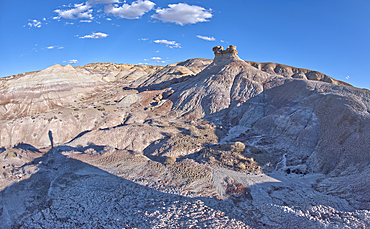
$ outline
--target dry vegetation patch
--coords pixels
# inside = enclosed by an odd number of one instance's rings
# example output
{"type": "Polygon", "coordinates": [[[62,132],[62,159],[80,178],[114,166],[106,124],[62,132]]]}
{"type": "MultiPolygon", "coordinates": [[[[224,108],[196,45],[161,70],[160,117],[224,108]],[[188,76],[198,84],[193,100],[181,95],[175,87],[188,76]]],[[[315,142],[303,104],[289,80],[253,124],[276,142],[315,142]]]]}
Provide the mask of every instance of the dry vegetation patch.
{"type": "Polygon", "coordinates": [[[103,166],[115,164],[126,165],[140,164],[146,162],[148,159],[142,155],[128,151],[124,150],[117,150],[111,147],[105,147],[102,152],[97,152],[92,148],[85,150],[84,153],[70,154],[69,153],[69,157],[80,160],[89,164],[98,166],[101,165],[105,165],[103,166]]]}
{"type": "Polygon", "coordinates": [[[168,156],[174,156],[176,157],[190,154],[198,150],[206,144],[213,144],[218,142],[218,138],[213,128],[207,128],[191,126],[190,127],[183,124],[182,125],[178,124],[171,124],[171,127],[175,126],[180,132],[176,134],[172,134],[165,144],[164,144],[158,149],[154,153],[155,155],[168,156]]]}
{"type": "Polygon", "coordinates": [[[197,159],[198,161],[202,161],[211,165],[212,166],[216,166],[223,167],[237,171],[245,172],[253,174],[257,174],[261,172],[261,169],[259,165],[253,158],[249,158],[245,156],[240,152],[232,151],[233,145],[224,144],[222,145],[215,145],[207,147],[198,152],[197,159]]]}
{"type": "Polygon", "coordinates": [[[171,173],[172,179],[179,183],[186,185],[192,184],[194,182],[201,179],[210,178],[211,174],[211,169],[194,161],[195,160],[186,159],[180,162],[175,162],[171,164],[168,164],[167,167],[171,173]]]}
{"type": "Polygon", "coordinates": [[[234,203],[236,203],[243,200],[243,199],[247,199],[252,200],[253,198],[251,194],[251,190],[244,185],[240,183],[233,181],[235,180],[229,179],[232,181],[227,182],[226,193],[227,196],[232,199],[234,203]]]}
{"type": "Polygon", "coordinates": [[[146,165],[144,166],[149,170],[154,172],[152,173],[156,173],[157,175],[165,173],[166,169],[164,165],[158,162],[152,161],[153,160],[148,160],[146,165]]]}

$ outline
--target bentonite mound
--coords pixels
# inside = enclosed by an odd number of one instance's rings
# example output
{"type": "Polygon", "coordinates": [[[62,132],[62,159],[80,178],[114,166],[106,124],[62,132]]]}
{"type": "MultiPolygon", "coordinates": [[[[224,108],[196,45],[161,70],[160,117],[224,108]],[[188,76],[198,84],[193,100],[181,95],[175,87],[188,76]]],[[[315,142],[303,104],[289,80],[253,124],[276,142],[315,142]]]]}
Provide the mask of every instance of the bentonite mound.
{"type": "Polygon", "coordinates": [[[1,228],[370,228],[370,91],[356,88],[318,72],[279,64],[244,61],[238,57],[236,47],[232,45],[225,50],[220,45],[213,49],[215,56],[214,60],[196,58],[166,66],[147,66],[105,63],[96,63],[76,68],[57,65],[41,71],[0,79],[0,212],[1,228]]]}

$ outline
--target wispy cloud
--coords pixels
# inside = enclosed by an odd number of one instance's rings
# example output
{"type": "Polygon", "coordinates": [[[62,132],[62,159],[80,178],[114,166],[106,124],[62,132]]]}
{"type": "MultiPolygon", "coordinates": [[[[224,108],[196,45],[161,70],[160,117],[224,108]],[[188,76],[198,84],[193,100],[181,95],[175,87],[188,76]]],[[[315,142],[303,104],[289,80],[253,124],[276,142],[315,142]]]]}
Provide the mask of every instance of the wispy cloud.
{"type": "MultiPolygon", "coordinates": [[[[168,62],[168,60],[164,60],[160,57],[151,57],[153,58],[149,58],[157,63],[163,63],[163,64],[168,62]]],[[[148,59],[144,59],[144,61],[148,61],[148,59]]]]}
{"type": "Polygon", "coordinates": [[[83,36],[84,37],[78,37],[82,39],[88,38],[97,39],[104,38],[108,36],[108,34],[103,33],[99,32],[95,33],[94,31],[92,34],[83,36]]]}
{"type": "MultiPolygon", "coordinates": [[[[156,3],[148,0],[137,0],[131,3],[132,4],[127,4],[125,0],[124,1],[116,0],[88,0],[82,3],[74,4],[64,5],[53,11],[59,15],[53,17],[54,20],[69,19],[86,19],[79,22],[91,22],[95,18],[92,14],[97,13],[103,12],[102,8],[104,8],[105,14],[110,14],[116,17],[130,19],[137,19],[149,11],[152,10],[156,3]],[[97,7],[98,3],[104,5],[104,7],[98,6],[97,7]]],[[[103,15],[99,14],[95,16],[99,18],[103,15]]],[[[111,21],[111,18],[107,17],[106,20],[111,21]]]]}
{"type": "Polygon", "coordinates": [[[31,19],[28,20],[31,21],[27,24],[29,27],[33,27],[40,28],[41,26],[41,22],[35,19],[31,20],[31,19]]]}
{"type": "Polygon", "coordinates": [[[351,77],[349,76],[348,76],[344,78],[348,79],[347,80],[351,77]]]}
{"type": "Polygon", "coordinates": [[[88,2],[91,4],[106,4],[115,3],[119,3],[119,0],[89,0],[88,2]]]}
{"type": "Polygon", "coordinates": [[[124,3],[121,7],[117,4],[113,5],[113,4],[106,5],[103,11],[107,14],[111,14],[117,17],[129,19],[137,19],[139,18],[154,7],[155,3],[152,2],[148,0],[139,0],[134,2],[130,3],[132,5],[124,3]]]}
{"type": "Polygon", "coordinates": [[[64,47],[60,46],[49,46],[47,47],[45,48],[49,50],[54,49],[64,49],[64,47]]]}
{"type": "Polygon", "coordinates": [[[78,63],[78,60],[72,59],[73,60],[69,60],[68,63],[70,64],[74,64],[78,63]]]}
{"type": "Polygon", "coordinates": [[[139,40],[143,41],[147,41],[149,39],[147,38],[140,38],[139,40]]]}
{"type": "Polygon", "coordinates": [[[160,44],[164,44],[169,47],[172,48],[181,48],[181,44],[176,42],[177,41],[170,41],[163,39],[161,40],[154,40],[154,42],[160,44]]]}
{"type": "Polygon", "coordinates": [[[209,41],[214,41],[217,40],[213,37],[210,37],[198,35],[195,37],[197,37],[204,40],[209,41]]]}
{"type": "Polygon", "coordinates": [[[156,9],[156,14],[152,15],[152,19],[153,18],[166,22],[170,22],[175,23],[181,25],[190,24],[194,24],[200,22],[204,22],[208,21],[207,19],[212,17],[213,16],[211,12],[211,10],[206,10],[205,8],[198,6],[193,5],[189,5],[185,3],[179,3],[177,4],[170,4],[169,3],[168,8],[164,8],[162,9],[160,8],[156,9]]]}

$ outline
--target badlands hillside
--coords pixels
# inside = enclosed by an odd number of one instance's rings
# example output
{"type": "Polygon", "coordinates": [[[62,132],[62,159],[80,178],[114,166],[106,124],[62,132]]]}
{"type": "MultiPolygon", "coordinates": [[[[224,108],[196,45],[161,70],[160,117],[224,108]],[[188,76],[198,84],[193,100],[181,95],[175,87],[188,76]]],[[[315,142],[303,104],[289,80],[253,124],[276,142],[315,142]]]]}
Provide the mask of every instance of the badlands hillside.
{"type": "Polygon", "coordinates": [[[77,67],[56,65],[41,71],[26,73],[0,79],[0,228],[370,228],[370,92],[344,83],[319,72],[272,63],[258,63],[239,59],[235,45],[225,48],[218,46],[213,48],[214,60],[196,58],[166,66],[151,66],[105,63],[95,63],[77,67]]]}

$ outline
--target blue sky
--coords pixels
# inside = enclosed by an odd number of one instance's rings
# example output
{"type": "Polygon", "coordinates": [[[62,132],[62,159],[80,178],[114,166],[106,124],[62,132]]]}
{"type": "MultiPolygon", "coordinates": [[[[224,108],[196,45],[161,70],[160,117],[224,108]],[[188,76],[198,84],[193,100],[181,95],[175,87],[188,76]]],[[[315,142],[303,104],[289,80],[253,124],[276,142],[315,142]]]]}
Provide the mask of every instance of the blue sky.
{"type": "Polygon", "coordinates": [[[241,59],[260,62],[274,62],[319,71],[339,80],[345,81],[360,88],[370,88],[369,68],[370,64],[370,0],[240,0],[224,1],[218,0],[192,0],[176,1],[138,0],[134,1],[112,0],[88,0],[84,1],[64,0],[0,0],[0,77],[44,69],[55,64],[65,65],[69,63],[74,66],[97,62],[107,62],[137,64],[165,65],[193,58],[213,58],[212,46],[221,45],[225,47],[231,44],[236,45],[241,59]]]}

